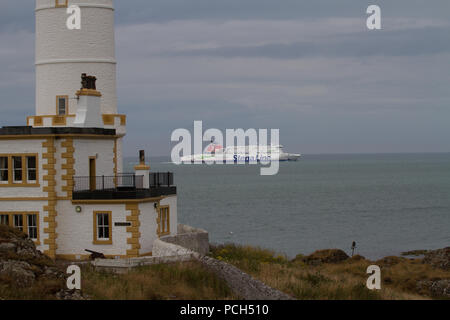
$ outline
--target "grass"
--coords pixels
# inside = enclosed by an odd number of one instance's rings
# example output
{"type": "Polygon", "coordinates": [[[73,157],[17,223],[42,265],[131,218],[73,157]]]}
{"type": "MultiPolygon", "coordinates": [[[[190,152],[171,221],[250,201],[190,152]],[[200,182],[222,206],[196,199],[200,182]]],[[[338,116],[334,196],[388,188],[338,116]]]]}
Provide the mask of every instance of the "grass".
{"type": "Polygon", "coordinates": [[[55,294],[60,290],[65,288],[65,280],[53,280],[41,279],[37,281],[30,287],[26,288],[22,288],[15,286],[7,279],[0,279],[0,300],[56,300],[55,294]]]}
{"type": "MultiPolygon", "coordinates": [[[[266,249],[230,244],[211,247],[211,256],[234,265],[270,286],[293,296],[298,299],[368,300],[389,299],[430,299],[431,293],[417,286],[418,281],[446,279],[450,279],[450,272],[435,268],[423,263],[423,259],[408,259],[404,257],[386,257],[375,262],[369,261],[360,256],[356,256],[337,263],[322,263],[329,261],[338,261],[343,256],[334,250],[319,251],[309,256],[298,255],[292,260],[285,256],[266,249]],[[381,267],[382,289],[373,291],[367,289],[365,284],[368,277],[367,266],[375,264],[381,267]]],[[[226,283],[197,261],[180,263],[165,264],[136,268],[125,274],[118,274],[97,271],[89,264],[82,265],[82,287],[83,295],[90,299],[107,300],[185,300],[238,299],[230,290],[226,283]]],[[[21,260],[30,263],[36,272],[41,275],[31,288],[19,288],[6,275],[0,276],[0,299],[19,299],[32,300],[55,299],[55,294],[65,287],[65,281],[46,278],[42,273],[43,267],[56,267],[65,272],[64,264],[55,263],[46,256],[35,257],[8,252],[3,252],[1,258],[5,260],[21,260]]],[[[13,229],[0,226],[0,243],[14,237],[25,237],[13,229]]]]}
{"type": "Polygon", "coordinates": [[[245,246],[239,246],[230,244],[212,247],[212,256],[216,258],[230,263],[269,285],[293,296],[298,299],[376,300],[381,299],[429,299],[429,292],[417,292],[416,282],[420,280],[450,279],[450,273],[437,269],[422,263],[420,259],[409,259],[397,257],[388,257],[375,262],[368,261],[359,256],[351,258],[339,263],[325,263],[317,265],[310,265],[305,263],[304,256],[298,255],[295,259],[291,260],[270,250],[245,246]],[[365,273],[368,266],[374,264],[379,265],[381,269],[382,283],[382,289],[373,291],[366,288],[366,282],[369,275],[365,273]]]}
{"type": "Polygon", "coordinates": [[[92,299],[101,300],[180,300],[233,299],[235,298],[226,284],[212,273],[208,271],[198,262],[185,262],[187,263],[166,264],[141,267],[124,274],[115,274],[108,272],[103,272],[95,271],[89,264],[82,267],[82,285],[83,293],[92,299]]]}

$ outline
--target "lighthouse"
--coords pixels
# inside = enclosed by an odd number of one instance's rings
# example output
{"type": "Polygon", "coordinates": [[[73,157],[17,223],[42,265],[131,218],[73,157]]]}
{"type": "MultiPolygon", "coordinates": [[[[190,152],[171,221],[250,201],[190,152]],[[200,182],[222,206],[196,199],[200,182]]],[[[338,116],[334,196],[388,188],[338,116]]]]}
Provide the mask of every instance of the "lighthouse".
{"type": "Polygon", "coordinates": [[[35,243],[37,248],[52,258],[77,260],[90,258],[88,252],[98,252],[107,257],[122,258],[137,257],[152,254],[153,242],[161,236],[177,235],[177,194],[172,172],[150,172],[150,167],[145,161],[144,150],[139,151],[139,164],[134,167],[134,172],[123,173],[122,143],[125,135],[126,115],[117,113],[116,88],[116,68],[114,34],[114,8],[112,0],[36,0],[35,12],[36,20],[36,95],[35,114],[27,117],[27,126],[0,127],[0,224],[6,224],[23,232],[35,243]],[[81,10],[81,28],[73,30],[67,27],[68,8],[74,5],[81,10]]]}

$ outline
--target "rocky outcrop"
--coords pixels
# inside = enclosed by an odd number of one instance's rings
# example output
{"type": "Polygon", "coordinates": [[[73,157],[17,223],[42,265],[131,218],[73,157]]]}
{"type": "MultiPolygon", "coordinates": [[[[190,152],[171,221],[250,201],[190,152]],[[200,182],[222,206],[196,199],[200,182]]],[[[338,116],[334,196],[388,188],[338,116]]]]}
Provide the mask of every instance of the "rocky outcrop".
{"type": "Polygon", "coordinates": [[[424,281],[419,281],[417,284],[417,288],[419,292],[425,292],[425,293],[430,295],[435,298],[450,298],[450,280],[446,279],[448,280],[424,281]]]}
{"type": "Polygon", "coordinates": [[[424,257],[423,262],[431,265],[434,267],[449,271],[450,269],[450,247],[447,247],[447,248],[430,251],[427,252],[424,257]]]}
{"type": "Polygon", "coordinates": [[[53,261],[36,249],[32,240],[28,239],[26,235],[12,228],[2,225],[0,228],[0,282],[15,286],[22,288],[31,286],[36,280],[50,278],[64,280],[64,274],[54,267],[53,261]]]}
{"type": "Polygon", "coordinates": [[[29,288],[38,284],[50,292],[44,292],[58,298],[58,294],[66,298],[72,296],[78,300],[77,294],[65,290],[66,274],[55,265],[54,261],[36,249],[35,244],[23,233],[8,226],[0,225],[0,284],[13,290],[29,288]]]}
{"type": "Polygon", "coordinates": [[[325,250],[320,250],[316,251],[310,255],[302,258],[303,262],[309,265],[318,265],[324,263],[338,263],[346,260],[350,257],[343,251],[339,249],[327,249],[325,250]]]}

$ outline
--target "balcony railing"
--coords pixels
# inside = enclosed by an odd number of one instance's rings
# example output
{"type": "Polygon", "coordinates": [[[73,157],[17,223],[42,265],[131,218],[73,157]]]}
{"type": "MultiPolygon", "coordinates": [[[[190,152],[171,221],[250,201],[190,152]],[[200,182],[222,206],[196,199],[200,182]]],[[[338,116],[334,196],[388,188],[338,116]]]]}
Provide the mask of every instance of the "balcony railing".
{"type": "Polygon", "coordinates": [[[155,173],[150,173],[149,178],[149,182],[150,188],[155,187],[169,187],[174,185],[174,176],[172,172],[153,172],[155,173]]]}
{"type": "Polygon", "coordinates": [[[74,177],[74,186],[73,191],[76,192],[85,191],[108,190],[131,189],[143,189],[143,176],[137,176],[133,174],[118,174],[115,176],[80,176],[74,177]]]}

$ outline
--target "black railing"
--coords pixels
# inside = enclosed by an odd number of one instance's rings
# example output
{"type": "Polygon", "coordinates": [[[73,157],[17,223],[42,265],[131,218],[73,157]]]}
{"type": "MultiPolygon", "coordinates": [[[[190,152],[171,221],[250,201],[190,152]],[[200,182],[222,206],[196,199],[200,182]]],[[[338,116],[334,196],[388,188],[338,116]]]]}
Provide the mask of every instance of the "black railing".
{"type": "Polygon", "coordinates": [[[149,178],[149,184],[150,188],[155,187],[160,187],[164,186],[169,187],[174,185],[174,176],[172,172],[153,172],[155,173],[150,173],[149,178]]]}
{"type": "Polygon", "coordinates": [[[82,176],[74,177],[74,186],[73,191],[76,192],[84,191],[107,190],[111,190],[127,188],[138,189],[143,189],[143,176],[137,176],[133,174],[118,174],[115,176],[82,176]]]}

